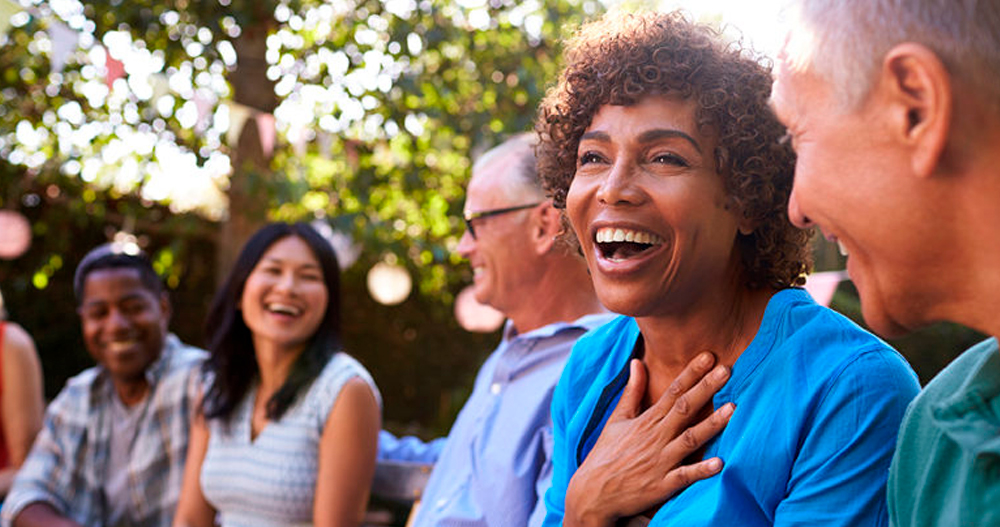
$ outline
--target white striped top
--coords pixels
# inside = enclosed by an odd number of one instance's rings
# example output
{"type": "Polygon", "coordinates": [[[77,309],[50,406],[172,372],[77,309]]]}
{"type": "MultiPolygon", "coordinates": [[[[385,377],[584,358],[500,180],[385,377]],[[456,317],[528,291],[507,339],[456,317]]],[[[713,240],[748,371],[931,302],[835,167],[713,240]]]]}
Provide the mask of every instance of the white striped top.
{"type": "Polygon", "coordinates": [[[221,419],[209,419],[210,441],[201,469],[200,482],[204,496],[218,512],[222,527],[311,526],[318,465],[319,443],[328,416],[342,387],[351,378],[358,377],[369,383],[378,401],[381,397],[369,374],[356,360],[344,353],[336,353],[305,392],[300,395],[279,421],[269,422],[251,441],[251,415],[257,388],[255,383],[234,411],[230,425],[226,426],[221,419]]]}

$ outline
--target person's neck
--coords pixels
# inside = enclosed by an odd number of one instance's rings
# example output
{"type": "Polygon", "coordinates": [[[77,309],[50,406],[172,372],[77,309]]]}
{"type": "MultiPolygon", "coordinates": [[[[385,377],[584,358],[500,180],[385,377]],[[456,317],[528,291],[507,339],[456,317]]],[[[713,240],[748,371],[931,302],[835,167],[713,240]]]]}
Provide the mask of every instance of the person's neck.
{"type": "Polygon", "coordinates": [[[526,333],[553,323],[574,321],[586,315],[606,312],[597,297],[591,280],[583,263],[575,258],[564,265],[553,264],[548,266],[533,289],[534,293],[528,297],[515,309],[504,313],[511,321],[519,334],[526,333]]]}
{"type": "Polygon", "coordinates": [[[114,391],[121,401],[126,407],[130,407],[142,401],[147,396],[149,389],[149,385],[145,378],[126,381],[120,380],[113,380],[114,391]]]}
{"type": "Polygon", "coordinates": [[[990,98],[991,107],[986,106],[979,92],[956,83],[956,105],[950,140],[939,166],[942,172],[935,177],[946,190],[938,193],[937,200],[947,204],[947,213],[928,215],[936,228],[945,229],[949,247],[932,247],[927,250],[943,256],[940,277],[946,281],[941,285],[939,298],[927,303],[933,312],[929,321],[946,320],[962,324],[1000,339],[1000,294],[1000,273],[996,270],[1000,262],[1000,189],[1000,151],[996,147],[1000,139],[1000,110],[990,98]]]}
{"type": "Polygon", "coordinates": [[[768,302],[776,291],[769,289],[751,290],[741,286],[727,295],[710,294],[702,296],[698,302],[672,314],[637,318],[643,341],[643,359],[649,374],[649,386],[646,395],[654,402],[684,369],[690,361],[707,350],[715,355],[716,363],[731,367],[753,340],[759,330],[768,302]]]}
{"type": "Polygon", "coordinates": [[[305,349],[304,345],[295,349],[291,349],[279,346],[269,342],[255,341],[255,356],[257,361],[260,384],[258,390],[258,394],[268,398],[272,395],[283,385],[291,371],[294,362],[305,349]]]}

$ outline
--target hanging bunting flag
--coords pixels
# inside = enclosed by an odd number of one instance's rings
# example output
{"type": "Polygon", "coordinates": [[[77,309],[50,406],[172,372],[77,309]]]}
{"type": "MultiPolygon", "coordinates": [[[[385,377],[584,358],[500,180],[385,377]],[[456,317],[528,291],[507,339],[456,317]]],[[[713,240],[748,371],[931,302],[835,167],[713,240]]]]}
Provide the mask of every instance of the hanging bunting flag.
{"type": "Polygon", "coordinates": [[[151,100],[155,102],[161,97],[168,95],[170,90],[169,81],[166,75],[162,73],[154,73],[149,76],[149,82],[152,88],[152,95],[151,100]]]}
{"type": "Polygon", "coordinates": [[[207,90],[198,89],[195,93],[193,99],[197,112],[197,120],[194,128],[196,132],[200,133],[205,131],[211,123],[210,122],[211,111],[215,103],[215,96],[207,90]]]}
{"type": "Polygon", "coordinates": [[[61,22],[57,20],[51,20],[48,30],[48,34],[52,44],[50,56],[51,67],[53,72],[61,72],[73,52],[77,49],[78,43],[78,33],[61,22]]]}
{"type": "Polygon", "coordinates": [[[112,56],[105,47],[105,52],[106,56],[105,65],[106,74],[105,81],[109,90],[113,89],[114,81],[125,77],[125,68],[123,63],[112,56]]]}
{"type": "Polygon", "coordinates": [[[236,146],[247,122],[252,118],[257,126],[261,150],[267,158],[272,156],[276,140],[275,118],[273,114],[262,112],[250,107],[232,101],[227,102],[229,113],[229,127],[226,134],[227,143],[232,147],[236,146]]]}
{"type": "Polygon", "coordinates": [[[818,272],[808,275],[804,288],[813,298],[819,304],[825,306],[829,305],[840,282],[849,279],[848,275],[846,271],[834,271],[818,272]]]}
{"type": "Polygon", "coordinates": [[[251,108],[235,102],[227,102],[229,114],[229,127],[226,134],[226,141],[231,147],[235,147],[245,124],[250,119],[254,112],[251,108]]]}
{"type": "Polygon", "coordinates": [[[259,112],[254,116],[258,129],[258,133],[260,137],[261,148],[266,158],[270,158],[273,152],[276,138],[275,120],[273,115],[269,113],[259,112]]]}

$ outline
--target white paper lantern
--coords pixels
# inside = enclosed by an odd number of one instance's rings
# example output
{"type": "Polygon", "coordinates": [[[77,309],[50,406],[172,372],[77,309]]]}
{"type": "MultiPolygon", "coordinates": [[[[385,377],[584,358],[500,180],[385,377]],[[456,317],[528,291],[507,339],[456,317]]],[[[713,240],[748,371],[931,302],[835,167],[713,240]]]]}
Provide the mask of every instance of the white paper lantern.
{"type": "Polygon", "coordinates": [[[412,281],[410,276],[404,268],[398,265],[385,262],[379,262],[373,266],[367,275],[367,285],[370,293],[377,302],[386,305],[395,305],[404,301],[410,294],[412,287],[412,281]]]}
{"type": "Polygon", "coordinates": [[[12,260],[21,256],[29,249],[31,242],[31,227],[27,219],[21,214],[13,211],[5,210],[0,210],[0,258],[12,260]]]}
{"type": "Polygon", "coordinates": [[[474,286],[468,286],[461,291],[457,297],[455,304],[455,316],[460,325],[469,332],[489,333],[495,331],[503,324],[505,317],[501,312],[488,305],[480,303],[475,299],[474,286]]]}

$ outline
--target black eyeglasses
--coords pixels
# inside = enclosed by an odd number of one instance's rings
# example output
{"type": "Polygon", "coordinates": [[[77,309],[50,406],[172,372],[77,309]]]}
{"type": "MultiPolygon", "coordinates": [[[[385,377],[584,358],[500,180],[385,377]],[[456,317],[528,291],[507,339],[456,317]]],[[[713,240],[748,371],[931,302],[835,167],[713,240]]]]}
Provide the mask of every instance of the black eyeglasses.
{"type": "Polygon", "coordinates": [[[473,239],[477,239],[473,224],[473,220],[495,216],[535,207],[541,204],[542,202],[534,203],[504,208],[481,211],[464,213],[464,221],[470,234],[473,239]]]}

